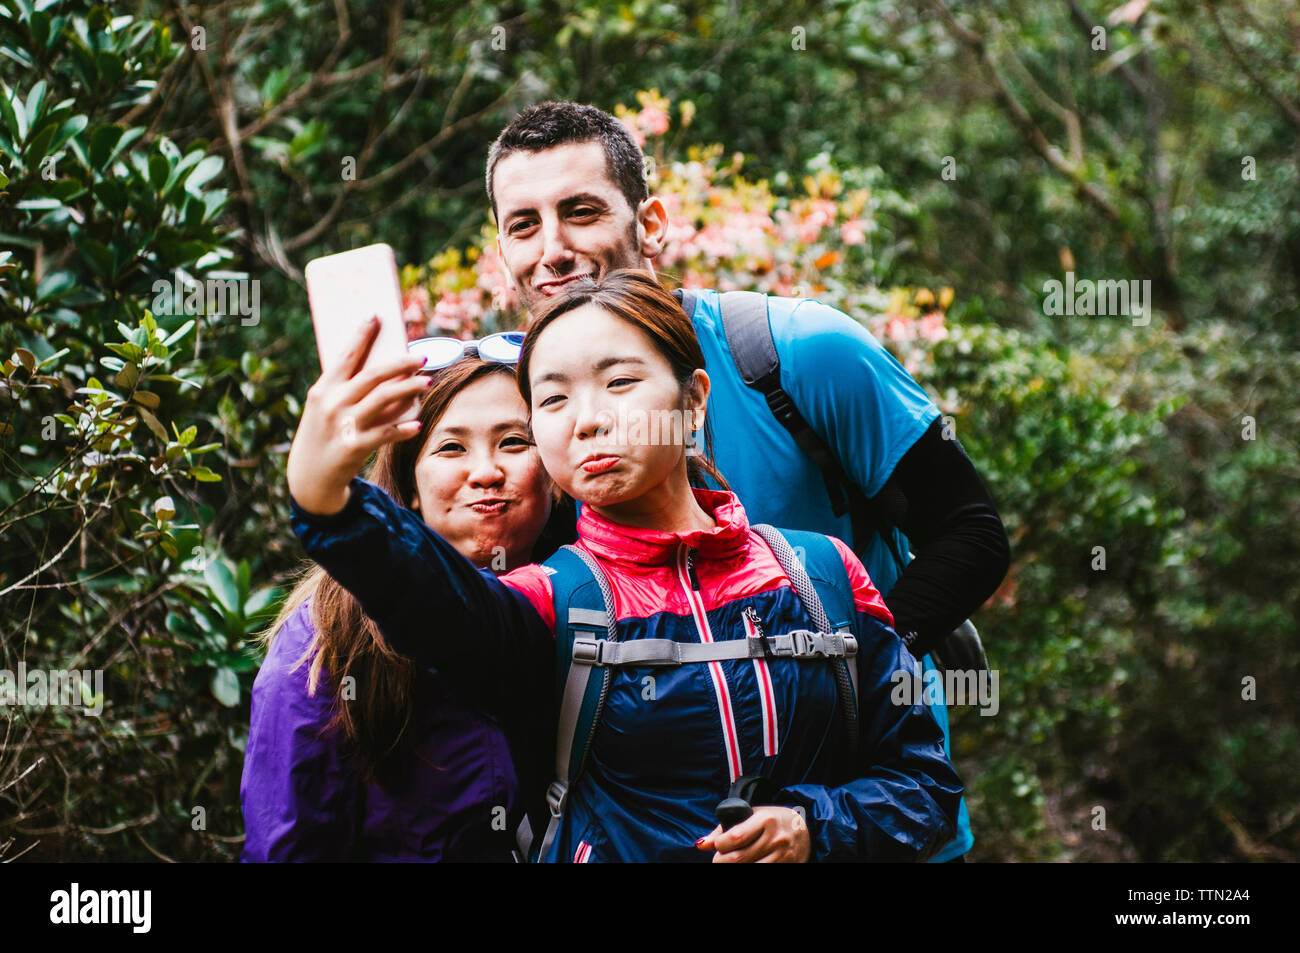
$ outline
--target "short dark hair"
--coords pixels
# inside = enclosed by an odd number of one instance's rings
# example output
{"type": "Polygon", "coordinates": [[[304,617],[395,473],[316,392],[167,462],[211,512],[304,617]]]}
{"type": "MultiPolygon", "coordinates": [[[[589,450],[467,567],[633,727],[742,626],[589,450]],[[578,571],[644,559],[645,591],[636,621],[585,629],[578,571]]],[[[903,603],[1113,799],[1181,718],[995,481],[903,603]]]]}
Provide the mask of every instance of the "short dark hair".
{"type": "Polygon", "coordinates": [[[594,106],[570,102],[548,101],[527,107],[504,128],[489,149],[486,173],[486,188],[493,215],[497,216],[494,182],[495,168],[501,159],[517,151],[536,152],[566,144],[598,141],[602,145],[610,178],[617,184],[634,212],[648,194],[642,152],[621,120],[594,106]]]}

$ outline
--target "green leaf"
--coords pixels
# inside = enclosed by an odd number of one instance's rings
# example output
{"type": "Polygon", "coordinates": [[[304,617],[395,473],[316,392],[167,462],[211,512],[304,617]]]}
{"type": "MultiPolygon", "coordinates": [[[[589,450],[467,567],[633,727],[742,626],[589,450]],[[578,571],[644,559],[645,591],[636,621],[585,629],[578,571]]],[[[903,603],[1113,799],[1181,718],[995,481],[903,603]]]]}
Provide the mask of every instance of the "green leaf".
{"type": "Polygon", "coordinates": [[[193,329],[195,325],[195,321],[191,319],[174,332],[167,337],[163,342],[165,346],[170,347],[180,340],[193,329]]]}
{"type": "Polygon", "coordinates": [[[92,270],[99,277],[107,282],[111,281],[114,271],[113,255],[107,246],[93,238],[83,236],[75,240],[77,247],[81,250],[92,270]]]}
{"type": "Polygon", "coordinates": [[[99,170],[101,174],[106,173],[108,165],[115,161],[126,149],[146,132],[146,127],[141,126],[130,128],[124,132],[110,151],[103,167],[99,170]]]}
{"type": "Polygon", "coordinates": [[[283,593],[279,587],[266,587],[253,593],[244,605],[244,613],[246,618],[258,620],[260,625],[260,617],[267,614],[276,605],[283,593]]]}
{"type": "Polygon", "coordinates": [[[158,420],[149,410],[142,406],[138,406],[134,408],[149,428],[160,441],[165,444],[167,440],[166,430],[158,420]]]}
{"type": "Polygon", "coordinates": [[[52,125],[46,125],[33,133],[23,149],[24,158],[28,168],[35,168],[51,153],[50,144],[58,130],[52,125]]]}
{"type": "Polygon", "coordinates": [[[24,125],[23,135],[18,138],[26,139],[26,130],[35,127],[35,119],[39,118],[44,101],[46,89],[46,84],[42,79],[32,87],[27,96],[24,109],[20,114],[20,119],[24,125]]]}
{"type": "Polygon", "coordinates": [[[88,118],[83,115],[75,115],[64,122],[59,128],[47,148],[47,154],[57,153],[71,139],[85,129],[88,123],[88,118]]]}
{"type": "Polygon", "coordinates": [[[34,46],[39,50],[45,50],[48,44],[50,33],[50,18],[47,14],[40,12],[34,12],[31,16],[29,24],[34,46]]]}
{"type": "Polygon", "coordinates": [[[127,207],[129,198],[127,189],[123,184],[115,179],[105,178],[94,184],[94,193],[96,198],[108,211],[121,215],[127,207]]]}
{"type": "Polygon", "coordinates": [[[115,385],[124,390],[128,391],[135,387],[139,377],[139,369],[137,365],[133,363],[125,363],[115,377],[114,380],[115,385]]]}
{"type": "Polygon", "coordinates": [[[165,628],[172,634],[185,641],[193,641],[199,639],[200,633],[191,620],[179,613],[173,611],[168,613],[165,620],[165,628]]]}
{"type": "Polygon", "coordinates": [[[96,128],[90,136],[90,143],[88,156],[93,168],[102,173],[112,153],[113,148],[125,132],[122,127],[114,125],[103,125],[96,128]]]}
{"type": "Polygon", "coordinates": [[[225,206],[228,195],[227,189],[206,192],[203,197],[203,212],[202,221],[206,222],[218,215],[225,206]]]}
{"type": "Polygon", "coordinates": [[[0,115],[10,139],[16,144],[24,138],[25,126],[20,126],[20,122],[14,108],[15,95],[6,84],[0,83],[0,115]]]}
{"type": "Polygon", "coordinates": [[[64,270],[50,273],[43,278],[37,287],[36,300],[40,302],[56,300],[74,289],[76,285],[76,277],[72,272],[64,270]]]}
{"type": "Polygon", "coordinates": [[[96,54],[95,59],[96,68],[100,75],[102,83],[109,88],[116,86],[121,80],[125,73],[125,65],[123,57],[112,51],[102,50],[96,54]]]}
{"type": "Polygon", "coordinates": [[[250,587],[251,575],[251,571],[249,563],[245,560],[240,560],[236,568],[236,582],[238,597],[238,601],[237,605],[242,608],[247,601],[250,587]]]}
{"type": "Polygon", "coordinates": [[[198,196],[203,185],[220,173],[224,165],[222,158],[218,156],[208,156],[201,161],[185,180],[185,190],[198,196]]]}
{"type": "Polygon", "coordinates": [[[211,688],[213,696],[223,705],[227,707],[236,707],[239,703],[241,694],[238,676],[233,670],[227,667],[222,667],[217,669],[211,680],[211,688]]]}
{"type": "Polygon", "coordinates": [[[203,159],[205,153],[195,150],[182,157],[175,164],[170,173],[166,182],[160,192],[164,197],[169,196],[187,173],[203,159]]]}
{"type": "Polygon", "coordinates": [[[161,193],[163,187],[172,169],[171,165],[165,157],[156,153],[148,158],[149,181],[155,192],[161,193]]]}
{"type": "Polygon", "coordinates": [[[238,612],[242,606],[238,596],[238,586],[228,563],[223,559],[219,557],[208,561],[204,571],[204,577],[209,587],[223,609],[229,612],[238,612]]]}
{"type": "Polygon", "coordinates": [[[199,465],[190,469],[189,474],[199,482],[221,482],[221,477],[206,466],[199,465]]]}

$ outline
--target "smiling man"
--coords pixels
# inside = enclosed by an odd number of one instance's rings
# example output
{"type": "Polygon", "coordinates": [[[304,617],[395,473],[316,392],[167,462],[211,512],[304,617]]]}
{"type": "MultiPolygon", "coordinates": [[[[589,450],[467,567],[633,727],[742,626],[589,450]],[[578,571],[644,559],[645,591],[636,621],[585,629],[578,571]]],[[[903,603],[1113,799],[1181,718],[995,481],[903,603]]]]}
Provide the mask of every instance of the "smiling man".
{"type": "MultiPolygon", "coordinates": [[[[788,394],[797,426],[779,422],[764,395],[743,381],[724,330],[718,292],[698,289],[677,293],[696,328],[712,385],[708,411],[714,427],[713,459],[755,522],[834,535],[852,544],[893,615],[896,629],[928,670],[935,668],[928,653],[997,589],[1009,566],[1009,546],[1000,518],[974,467],[956,439],[944,439],[936,405],[864,327],[841,312],[815,301],[768,297],[768,323],[779,366],[778,405],[788,394]],[[916,554],[901,573],[889,549],[916,554]]],[[[487,193],[498,224],[498,247],[510,282],[529,311],[572,281],[626,267],[654,272],[654,260],[665,248],[668,218],[663,201],[647,192],[642,153],[620,120],[593,106],[549,101],[527,108],[501,132],[487,155],[487,193]]],[[[963,801],[956,838],[934,860],[960,859],[974,843],[963,801]]],[[[946,711],[941,703],[934,712],[948,738],[946,711]]]]}

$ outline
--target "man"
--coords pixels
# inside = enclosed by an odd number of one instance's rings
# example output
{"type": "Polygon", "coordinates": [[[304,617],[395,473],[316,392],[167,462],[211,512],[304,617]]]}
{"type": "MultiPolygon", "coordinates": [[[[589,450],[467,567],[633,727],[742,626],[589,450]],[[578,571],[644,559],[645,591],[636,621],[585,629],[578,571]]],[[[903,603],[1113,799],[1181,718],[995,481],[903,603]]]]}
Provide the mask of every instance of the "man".
{"type": "MultiPolygon", "coordinates": [[[[812,459],[776,419],[762,395],[742,382],[723,333],[716,291],[695,291],[683,300],[704,350],[711,386],[709,414],[713,422],[715,462],[745,506],[752,521],[834,535],[852,544],[895,618],[895,628],[929,669],[928,651],[988,598],[1006,575],[1010,549],[998,514],[971,462],[955,439],[944,439],[937,406],[861,325],[837,310],[810,300],[769,297],[769,323],[781,366],[780,382],[809,426],[825,442],[854,491],[874,501],[888,501],[897,529],[887,530],[900,553],[916,552],[901,574],[875,525],[834,511],[829,485],[812,459]]],[[[620,121],[596,107],[550,101],[527,108],[505,128],[490,149],[487,166],[487,194],[498,224],[498,247],[510,283],[527,309],[576,279],[627,267],[654,272],[654,260],[665,247],[667,217],[663,201],[647,192],[642,153],[620,121]]],[[[934,860],[958,860],[974,843],[963,800],[957,836],[934,860]]],[[[947,711],[941,703],[933,709],[948,741],[947,711]]]]}

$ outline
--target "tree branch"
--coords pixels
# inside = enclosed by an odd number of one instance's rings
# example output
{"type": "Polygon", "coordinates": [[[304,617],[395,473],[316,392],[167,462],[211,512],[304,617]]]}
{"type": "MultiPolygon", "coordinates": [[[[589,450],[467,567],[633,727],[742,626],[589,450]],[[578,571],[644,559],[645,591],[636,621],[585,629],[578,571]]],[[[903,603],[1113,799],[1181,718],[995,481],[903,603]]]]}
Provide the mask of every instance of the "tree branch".
{"type": "Polygon", "coordinates": [[[1233,43],[1220,19],[1213,0],[1206,4],[1218,32],[1234,62],[1258,89],[1279,108],[1285,119],[1300,130],[1300,108],[1285,100],[1277,93],[1244,61],[1233,43]]]}

